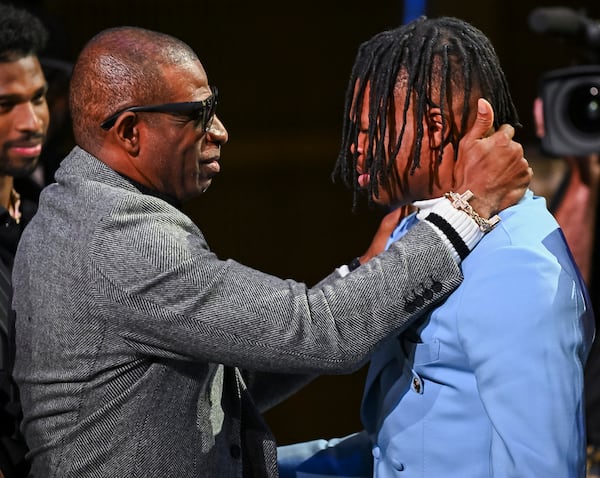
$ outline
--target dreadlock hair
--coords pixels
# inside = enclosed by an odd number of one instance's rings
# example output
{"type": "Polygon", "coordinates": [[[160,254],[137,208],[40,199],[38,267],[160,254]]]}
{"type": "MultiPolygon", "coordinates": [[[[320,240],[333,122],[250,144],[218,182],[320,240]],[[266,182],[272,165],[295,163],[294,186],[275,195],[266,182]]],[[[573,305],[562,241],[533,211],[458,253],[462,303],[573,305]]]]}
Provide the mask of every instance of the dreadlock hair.
{"type": "MultiPolygon", "coordinates": [[[[435,92],[439,94],[442,117],[442,137],[454,145],[455,159],[458,153],[458,143],[466,132],[470,109],[470,101],[475,94],[488,99],[494,110],[494,127],[507,122],[518,127],[518,116],[509,91],[507,81],[491,42],[480,30],[457,18],[441,17],[433,20],[423,16],[403,26],[377,34],[359,47],[346,92],[342,132],[342,143],[332,176],[334,180],[339,177],[354,193],[353,206],[356,207],[359,193],[356,166],[358,155],[356,148],[351,152],[351,146],[357,144],[360,130],[360,120],[367,87],[370,86],[368,122],[368,144],[365,154],[365,169],[372,176],[368,192],[369,204],[379,193],[379,181],[395,181],[401,186],[393,158],[398,154],[404,134],[407,112],[412,98],[415,102],[414,109],[417,126],[414,152],[410,167],[410,175],[418,166],[424,131],[422,121],[428,107],[436,105],[431,96],[435,92]],[[403,107],[403,122],[400,131],[396,132],[394,90],[400,80],[407,95],[403,107]],[[462,124],[457,125],[447,118],[452,109],[452,97],[463,97],[462,124]],[[388,147],[384,143],[389,136],[388,147]]],[[[439,161],[443,155],[440,147],[439,161]]]]}
{"type": "Polygon", "coordinates": [[[48,32],[41,20],[26,10],[17,8],[11,5],[0,3],[0,62],[11,62],[23,57],[31,55],[38,55],[45,47],[48,40],[48,32]]]}

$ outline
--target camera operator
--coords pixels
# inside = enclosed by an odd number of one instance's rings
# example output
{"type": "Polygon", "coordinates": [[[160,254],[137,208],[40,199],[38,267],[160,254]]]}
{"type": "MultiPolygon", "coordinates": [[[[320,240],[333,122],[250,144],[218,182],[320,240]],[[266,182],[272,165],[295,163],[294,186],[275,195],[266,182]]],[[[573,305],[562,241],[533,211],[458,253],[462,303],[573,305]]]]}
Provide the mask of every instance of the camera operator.
{"type": "MultiPolygon", "coordinates": [[[[531,185],[532,189],[547,197],[549,208],[561,227],[584,279],[589,288],[593,306],[596,313],[596,330],[600,329],[598,322],[598,311],[600,311],[600,254],[595,245],[595,237],[599,235],[598,230],[600,223],[597,218],[600,209],[598,205],[598,191],[600,180],[600,153],[593,153],[585,155],[566,155],[558,159],[551,168],[550,174],[534,175],[531,185]]],[[[588,471],[587,478],[600,478],[600,341],[596,340],[592,348],[586,365],[585,376],[586,420],[588,451],[588,471]]],[[[542,99],[538,97],[534,101],[533,111],[536,127],[536,135],[542,139],[545,134],[542,99]]]]}
{"type": "MultiPolygon", "coordinates": [[[[556,168],[561,177],[557,184],[542,186],[539,181],[551,181],[552,177],[534,178],[533,187],[542,188],[549,200],[549,208],[561,226],[582,275],[588,286],[592,285],[594,251],[594,241],[597,210],[598,184],[600,180],[600,153],[591,153],[583,155],[563,155],[560,159],[563,164],[556,168]]],[[[539,97],[534,100],[533,111],[536,128],[536,135],[541,138],[545,137],[545,128],[543,114],[543,99],[539,97]]]]}
{"type": "MultiPolygon", "coordinates": [[[[600,64],[600,22],[591,19],[579,12],[564,7],[537,8],[530,14],[529,23],[532,30],[538,33],[548,33],[578,44],[585,64],[549,72],[543,75],[540,82],[539,97],[534,100],[533,111],[537,135],[541,140],[542,152],[556,159],[543,158],[540,170],[551,170],[551,175],[537,174],[531,184],[533,190],[547,197],[549,208],[561,226],[576,262],[589,289],[593,307],[596,312],[596,331],[600,330],[600,214],[598,191],[600,180],[600,64]]],[[[585,375],[586,422],[588,450],[588,478],[600,478],[600,340],[596,339],[587,361],[585,375]]]]}

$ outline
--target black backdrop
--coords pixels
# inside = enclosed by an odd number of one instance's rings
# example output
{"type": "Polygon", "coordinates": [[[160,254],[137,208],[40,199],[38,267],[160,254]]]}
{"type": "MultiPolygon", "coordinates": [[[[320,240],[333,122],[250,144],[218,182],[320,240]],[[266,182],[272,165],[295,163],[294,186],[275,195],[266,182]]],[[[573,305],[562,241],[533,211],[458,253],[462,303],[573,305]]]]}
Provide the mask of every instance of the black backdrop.
{"type": "MultiPolygon", "coordinates": [[[[213,250],[222,258],[230,257],[266,272],[313,283],[334,267],[351,259],[366,248],[382,212],[362,210],[352,214],[349,194],[341,186],[332,184],[329,177],[338,149],[343,99],[347,80],[357,46],[378,31],[397,25],[402,19],[402,0],[360,1],[356,0],[291,2],[226,0],[208,2],[184,0],[50,0],[13,2],[29,7],[43,17],[54,33],[49,55],[72,61],[85,41],[105,27],[127,24],[141,26],[170,33],[189,43],[197,52],[208,73],[210,82],[220,87],[219,115],[230,132],[230,142],[222,149],[222,171],[207,194],[186,205],[187,211],[202,228],[213,250]]],[[[527,16],[534,7],[558,5],[587,9],[589,16],[599,18],[597,0],[567,2],[523,0],[451,1],[435,0],[428,3],[428,15],[456,15],[474,24],[491,38],[504,65],[524,126],[518,138],[525,143],[534,141],[531,111],[537,79],[542,72],[572,64],[578,48],[528,31],[527,16]]],[[[280,443],[326,436],[339,436],[359,429],[358,409],[365,369],[349,376],[323,377],[266,415],[280,443]]]]}

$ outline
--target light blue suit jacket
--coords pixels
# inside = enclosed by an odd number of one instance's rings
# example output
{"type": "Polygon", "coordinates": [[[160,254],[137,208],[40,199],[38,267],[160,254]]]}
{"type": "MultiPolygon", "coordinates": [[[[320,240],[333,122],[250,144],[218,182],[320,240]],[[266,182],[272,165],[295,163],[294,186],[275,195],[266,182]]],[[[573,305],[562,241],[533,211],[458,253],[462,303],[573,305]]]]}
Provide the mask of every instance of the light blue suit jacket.
{"type": "MultiPolygon", "coordinates": [[[[545,201],[529,193],[518,205],[504,211],[499,225],[485,237],[463,263],[464,281],[446,302],[401,337],[390,341],[372,357],[363,399],[362,417],[366,432],[339,443],[321,441],[312,443],[311,457],[307,445],[279,449],[282,477],[293,469],[302,477],[333,476],[371,476],[382,477],[470,478],[547,477],[566,478],[585,476],[585,440],[583,398],[583,367],[593,338],[593,316],[587,293],[557,223],[547,211],[545,201]]],[[[408,217],[394,232],[394,240],[412,226],[413,218],[408,217]]]]}

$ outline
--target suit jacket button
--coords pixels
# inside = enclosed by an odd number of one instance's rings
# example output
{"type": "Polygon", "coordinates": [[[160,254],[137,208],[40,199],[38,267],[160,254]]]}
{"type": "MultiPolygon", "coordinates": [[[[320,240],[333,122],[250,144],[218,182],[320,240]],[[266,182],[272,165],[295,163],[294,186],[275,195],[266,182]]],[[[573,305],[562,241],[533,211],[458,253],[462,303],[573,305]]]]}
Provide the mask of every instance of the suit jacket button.
{"type": "Polygon", "coordinates": [[[414,312],[416,310],[416,306],[414,303],[414,301],[406,301],[405,306],[405,311],[409,312],[410,313],[414,312]]]}
{"type": "Polygon", "coordinates": [[[424,288],[422,295],[425,299],[430,300],[433,298],[433,293],[431,289],[427,288],[425,290],[424,288]]]}
{"type": "Polygon", "coordinates": [[[422,296],[417,296],[414,301],[413,301],[417,308],[423,306],[425,301],[424,300],[422,296]]]}
{"type": "Polygon", "coordinates": [[[379,459],[381,455],[381,451],[379,447],[377,446],[375,446],[372,450],[372,454],[375,459],[379,459]]]}
{"type": "Polygon", "coordinates": [[[433,281],[431,287],[431,289],[435,292],[440,292],[442,289],[442,284],[438,281],[433,281]]]}
{"type": "Polygon", "coordinates": [[[413,377],[411,383],[411,388],[414,392],[418,394],[422,394],[423,392],[423,383],[421,378],[418,374],[413,371],[413,377]]]}

